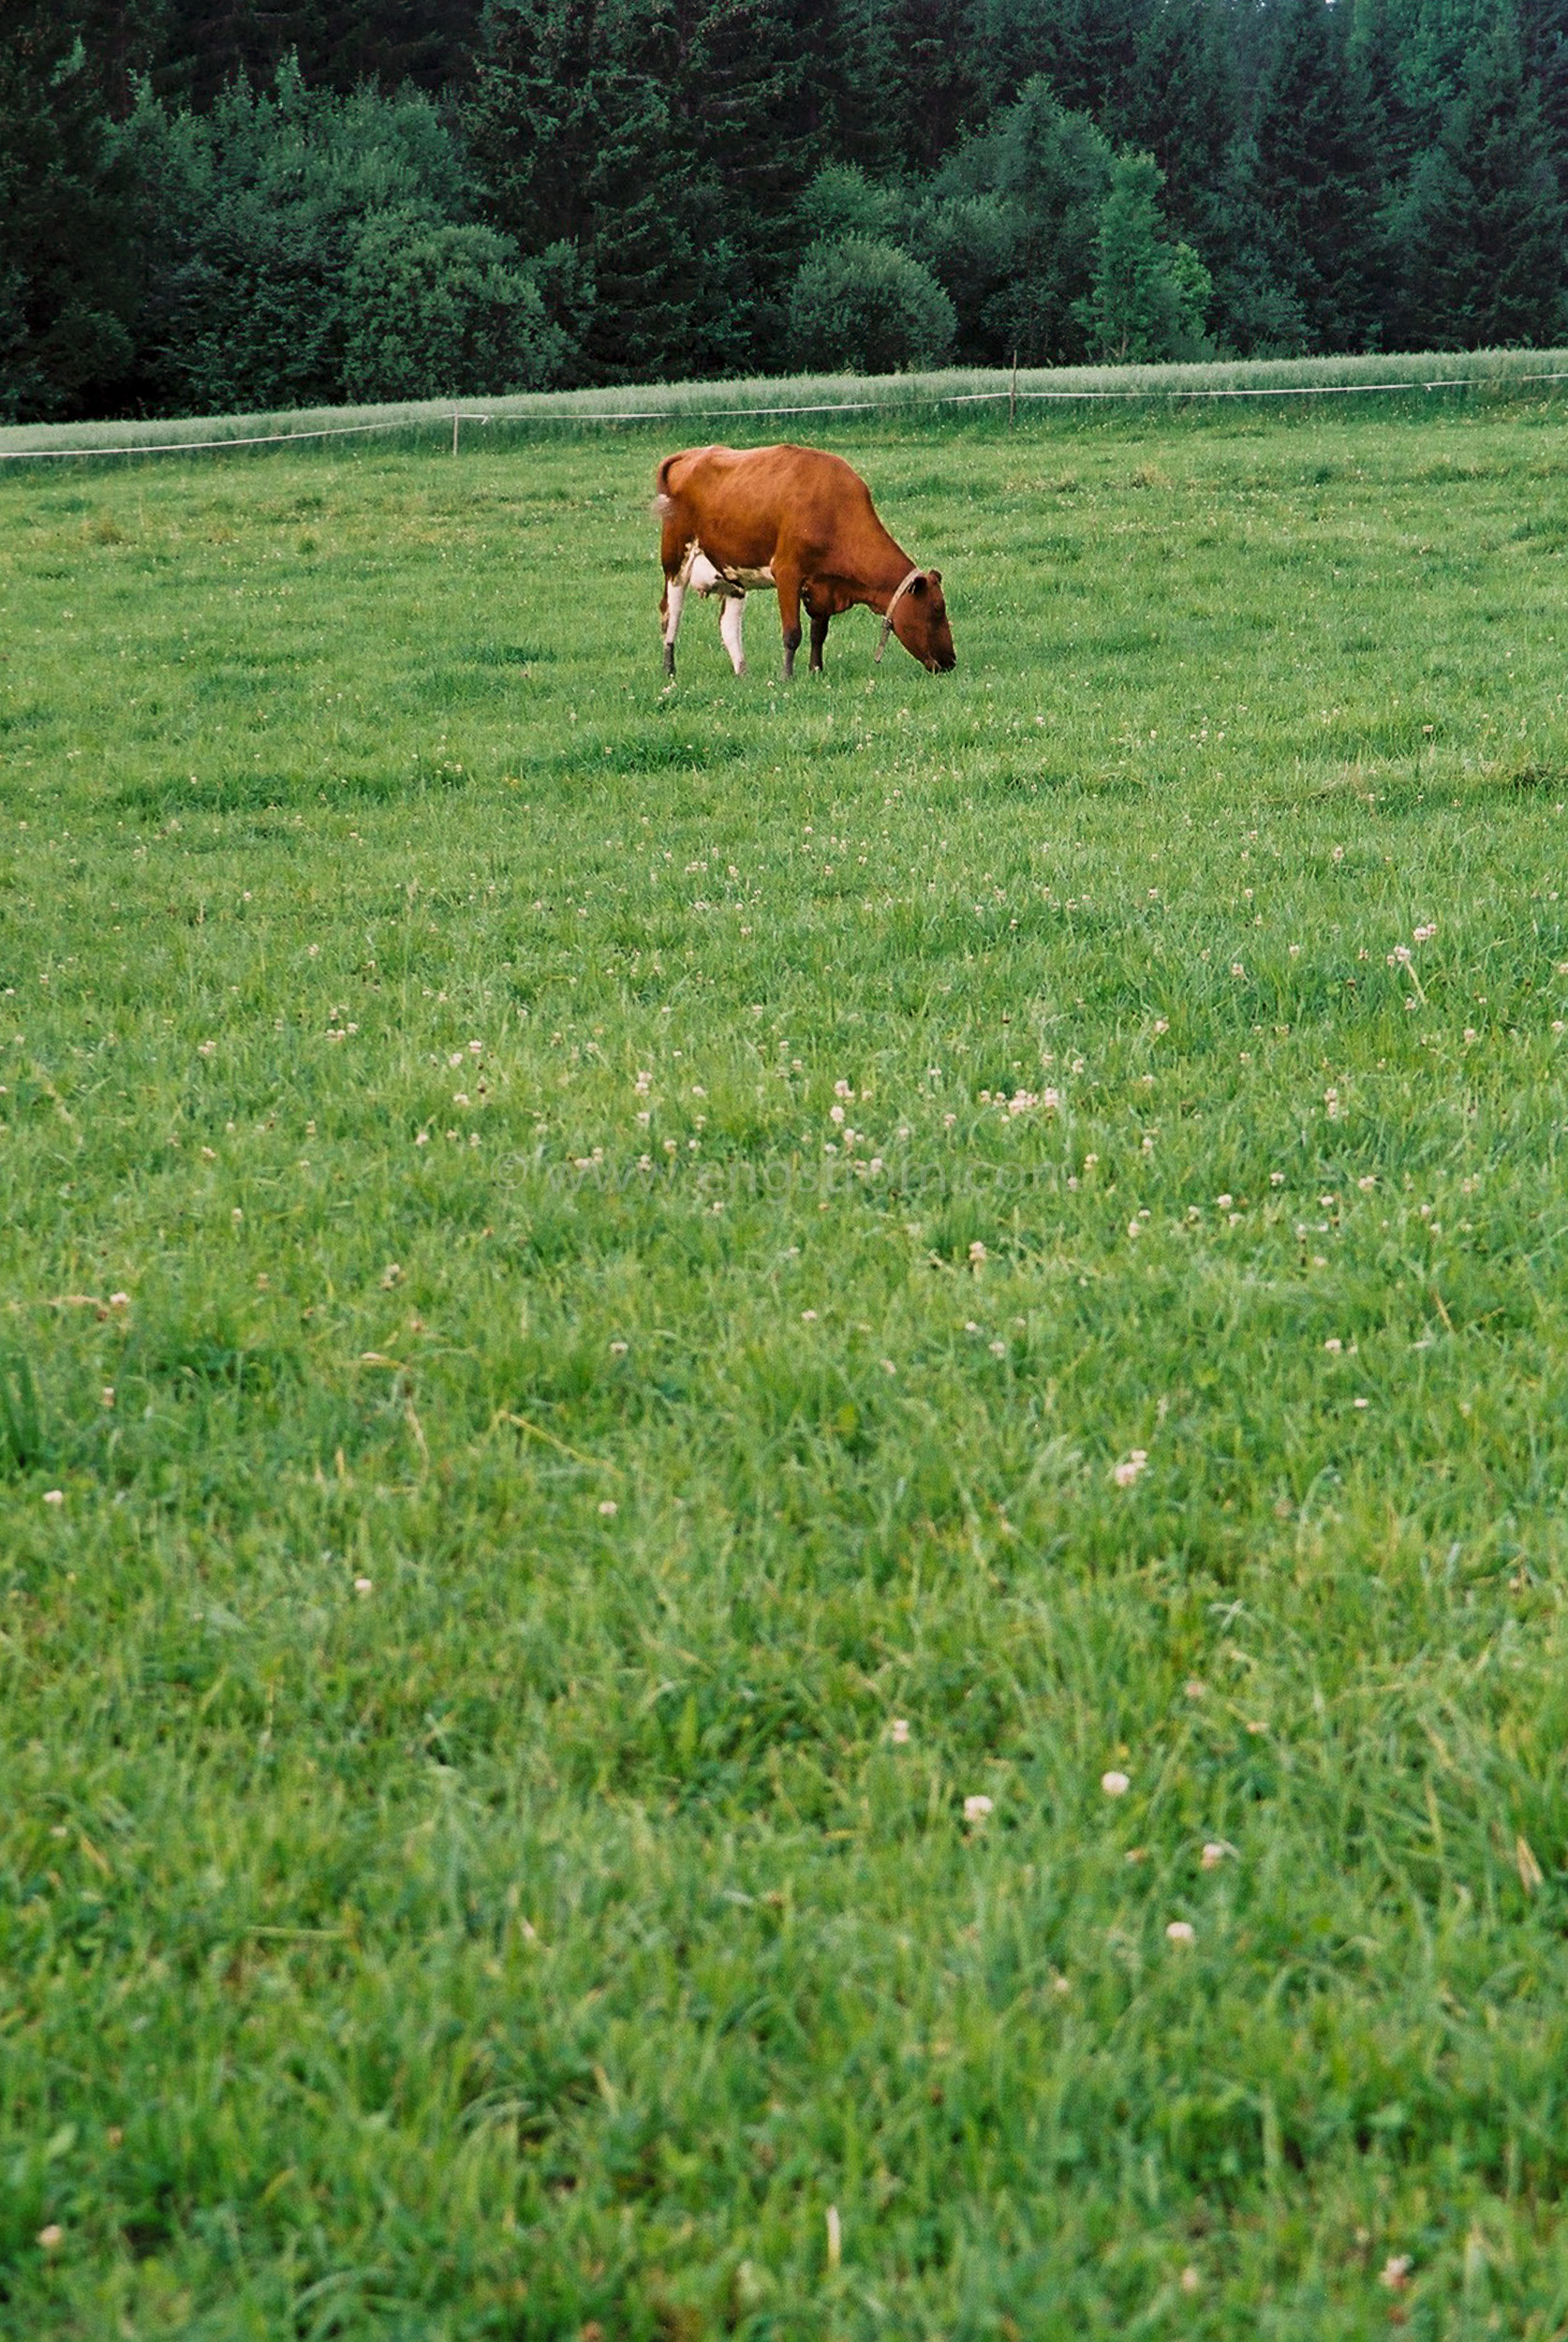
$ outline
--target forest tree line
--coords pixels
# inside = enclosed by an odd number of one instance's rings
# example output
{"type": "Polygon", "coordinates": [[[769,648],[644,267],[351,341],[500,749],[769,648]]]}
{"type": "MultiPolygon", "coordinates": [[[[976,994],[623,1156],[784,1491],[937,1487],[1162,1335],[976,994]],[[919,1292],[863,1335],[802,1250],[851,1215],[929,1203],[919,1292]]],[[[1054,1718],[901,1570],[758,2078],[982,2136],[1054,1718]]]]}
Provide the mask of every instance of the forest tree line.
{"type": "Polygon", "coordinates": [[[1027,363],[1550,344],[1568,331],[1568,0],[0,0],[0,417],[211,412],[620,381],[962,362],[1027,363]]]}

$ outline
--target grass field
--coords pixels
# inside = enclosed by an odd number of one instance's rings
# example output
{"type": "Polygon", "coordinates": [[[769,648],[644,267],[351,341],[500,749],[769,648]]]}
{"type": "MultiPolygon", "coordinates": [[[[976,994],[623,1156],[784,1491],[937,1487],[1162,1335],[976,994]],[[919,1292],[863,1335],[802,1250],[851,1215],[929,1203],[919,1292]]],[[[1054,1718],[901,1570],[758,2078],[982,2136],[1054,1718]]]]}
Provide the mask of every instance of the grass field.
{"type": "Polygon", "coordinates": [[[731,677],[711,610],[688,605],[678,688],[660,693],[650,473],[668,434],[474,450],[277,455],[0,478],[0,2333],[7,2337],[926,2338],[1561,2336],[1568,2320],[1568,1282],[1564,406],[1522,395],[1430,411],[881,420],[835,431],[910,555],[943,568],[961,666],[930,679],[861,617],[835,625],[826,684],[778,682],[775,615],[753,600],[747,677],[731,677]]]}

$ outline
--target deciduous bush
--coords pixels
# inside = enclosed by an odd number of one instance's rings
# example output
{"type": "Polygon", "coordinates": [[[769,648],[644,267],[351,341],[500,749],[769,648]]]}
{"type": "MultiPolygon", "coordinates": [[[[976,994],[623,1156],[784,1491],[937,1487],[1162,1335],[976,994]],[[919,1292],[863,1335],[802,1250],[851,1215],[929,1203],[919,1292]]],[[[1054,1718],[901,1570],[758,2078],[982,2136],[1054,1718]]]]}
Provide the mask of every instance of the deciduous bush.
{"type": "Polygon", "coordinates": [[[794,282],[790,304],[790,339],[792,361],[801,368],[880,373],[939,363],[951,350],[956,323],[953,304],[926,267],[898,247],[878,239],[851,236],[812,246],[794,282]]]}
{"type": "Polygon", "coordinates": [[[540,292],[516,261],[515,248],[496,231],[479,225],[452,226],[391,214],[371,218],[358,238],[345,278],[343,381],[348,399],[364,402],[525,390],[545,384],[560,364],[566,336],[548,323],[540,292]]]}

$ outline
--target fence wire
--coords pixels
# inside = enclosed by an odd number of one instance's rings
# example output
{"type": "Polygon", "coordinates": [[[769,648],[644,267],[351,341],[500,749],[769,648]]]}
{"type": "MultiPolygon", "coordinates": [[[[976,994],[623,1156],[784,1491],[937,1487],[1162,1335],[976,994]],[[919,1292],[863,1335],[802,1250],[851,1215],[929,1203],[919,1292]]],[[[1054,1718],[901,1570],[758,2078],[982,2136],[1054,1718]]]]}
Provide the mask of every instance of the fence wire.
{"type": "MultiPolygon", "coordinates": [[[[564,423],[575,426],[798,417],[806,415],[891,412],[964,405],[1140,401],[1187,401],[1425,393],[1568,380],[1568,369],[1515,374],[1317,384],[1103,388],[1005,388],[980,392],[941,393],[907,399],[872,399],[784,405],[613,410],[560,409],[494,416],[458,408],[451,411],[454,453],[461,427],[564,423]]],[[[348,424],[201,439],[173,439],[136,444],[104,443],[97,446],[0,450],[0,463],[156,455],[287,445],[381,433],[446,429],[446,412],[373,420],[348,424]]]]}

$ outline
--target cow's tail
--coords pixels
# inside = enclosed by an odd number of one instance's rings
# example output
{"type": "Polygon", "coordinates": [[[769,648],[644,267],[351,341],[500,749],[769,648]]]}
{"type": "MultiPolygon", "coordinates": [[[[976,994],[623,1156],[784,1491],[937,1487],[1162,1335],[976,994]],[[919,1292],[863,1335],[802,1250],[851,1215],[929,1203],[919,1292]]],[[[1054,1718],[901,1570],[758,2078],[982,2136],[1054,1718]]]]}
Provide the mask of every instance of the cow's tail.
{"type": "Polygon", "coordinates": [[[673,509],[673,497],[671,487],[671,476],[674,466],[682,460],[681,453],[665,456],[658,466],[656,476],[656,493],[653,505],[655,514],[662,518],[673,509]]]}

